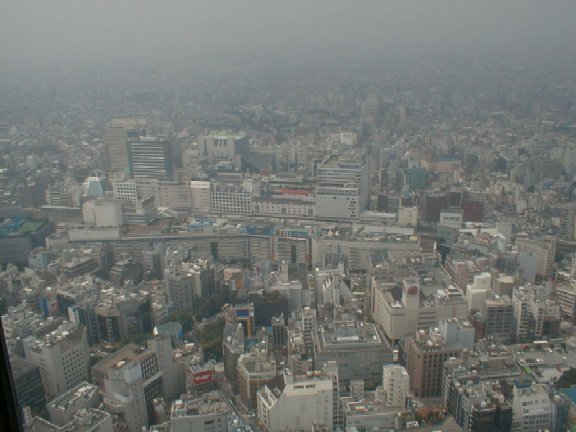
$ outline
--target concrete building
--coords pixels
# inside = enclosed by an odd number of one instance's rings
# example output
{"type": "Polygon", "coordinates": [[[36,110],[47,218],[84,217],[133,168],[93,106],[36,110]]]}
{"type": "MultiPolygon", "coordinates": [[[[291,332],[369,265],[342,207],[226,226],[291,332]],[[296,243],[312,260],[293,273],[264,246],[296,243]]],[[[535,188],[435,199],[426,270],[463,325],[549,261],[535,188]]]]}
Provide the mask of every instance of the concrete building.
{"type": "Polygon", "coordinates": [[[228,432],[228,418],[231,413],[230,407],[221,394],[215,391],[204,394],[198,397],[189,397],[175,401],[172,405],[170,416],[171,432],[228,432]]]}
{"type": "Polygon", "coordinates": [[[561,308],[559,303],[549,298],[549,291],[543,286],[526,285],[528,286],[514,287],[512,299],[514,322],[514,335],[517,341],[532,341],[547,336],[556,337],[559,333],[559,326],[561,318],[561,308]]]}
{"type": "Polygon", "coordinates": [[[127,144],[129,136],[138,135],[145,135],[143,130],[147,125],[146,120],[140,119],[115,119],[107,126],[106,133],[107,154],[109,166],[112,171],[127,173],[129,165],[128,159],[127,144]]]}
{"type": "Polygon", "coordinates": [[[54,397],[70,389],[89,378],[89,369],[90,359],[87,333],[86,328],[82,325],[71,322],[65,322],[54,331],[40,338],[30,336],[24,339],[24,351],[27,359],[39,367],[45,394],[49,397],[54,397]]]}
{"type": "Polygon", "coordinates": [[[47,406],[49,417],[52,423],[59,426],[63,426],[73,421],[76,412],[82,409],[97,408],[102,400],[101,396],[98,392],[98,387],[87,382],[82,382],[68,391],[49,402],[47,406]]]}
{"type": "Polygon", "coordinates": [[[158,361],[155,353],[131,343],[110,355],[92,367],[92,378],[104,395],[104,405],[111,414],[119,415],[126,424],[129,432],[141,432],[143,427],[147,427],[154,418],[153,400],[164,396],[163,375],[158,365],[158,361]]]}
{"type": "Polygon", "coordinates": [[[161,207],[168,207],[178,212],[187,214],[191,207],[192,199],[192,190],[188,183],[180,183],[169,181],[165,181],[154,179],[137,179],[136,182],[138,196],[154,196],[156,206],[161,207]]]}
{"type": "Polygon", "coordinates": [[[387,339],[394,341],[398,341],[412,335],[418,330],[423,330],[437,326],[442,319],[455,318],[464,319],[468,318],[468,305],[461,290],[452,286],[444,290],[437,292],[428,298],[422,298],[419,282],[413,279],[404,279],[402,286],[402,296],[399,300],[385,285],[374,280],[373,285],[373,319],[383,331],[387,339]]]}
{"type": "Polygon", "coordinates": [[[223,351],[224,373],[234,392],[238,392],[238,382],[237,363],[240,355],[244,353],[245,346],[244,341],[244,331],[241,323],[227,323],[224,328],[223,335],[222,349],[223,351]]]}
{"type": "Polygon", "coordinates": [[[367,209],[370,199],[370,180],[367,161],[360,158],[346,158],[342,156],[331,156],[322,162],[317,169],[316,212],[316,217],[320,218],[343,219],[358,219],[361,211],[367,209]]]}
{"type": "Polygon", "coordinates": [[[124,224],[143,225],[148,225],[156,219],[157,213],[156,205],[153,196],[147,196],[149,197],[140,198],[135,201],[129,201],[127,200],[122,202],[122,220],[124,224]]]}
{"type": "Polygon", "coordinates": [[[183,389],[180,377],[178,365],[174,357],[174,352],[170,336],[158,334],[147,340],[148,349],[155,354],[159,370],[162,374],[163,393],[165,401],[170,401],[179,396],[183,389]]]}
{"type": "Polygon", "coordinates": [[[519,250],[527,253],[535,257],[536,261],[536,274],[542,277],[546,277],[550,276],[553,269],[556,250],[556,240],[554,236],[549,238],[537,239],[520,238],[516,240],[516,244],[519,250]]]}
{"type": "Polygon", "coordinates": [[[474,310],[479,312],[483,315],[485,315],[485,300],[490,297],[492,293],[492,289],[491,285],[492,281],[492,277],[490,273],[486,272],[483,272],[474,276],[473,283],[466,285],[466,296],[470,310],[474,310]]]}
{"type": "Polygon", "coordinates": [[[202,157],[207,161],[208,165],[218,166],[218,164],[227,164],[234,169],[241,169],[241,155],[248,150],[249,138],[243,135],[233,135],[221,132],[215,132],[208,135],[198,136],[198,146],[202,157]]]}
{"type": "Polygon", "coordinates": [[[354,431],[362,430],[378,432],[386,432],[392,430],[402,430],[406,429],[398,421],[408,414],[403,406],[387,406],[378,398],[378,394],[365,394],[361,398],[347,397],[341,398],[341,402],[346,426],[346,431],[350,429],[354,431]]]}
{"type": "Polygon", "coordinates": [[[507,296],[497,296],[486,299],[484,303],[484,308],[485,312],[483,316],[484,320],[483,336],[490,337],[503,341],[511,341],[513,337],[513,330],[514,322],[513,307],[511,299],[507,296]]]}
{"type": "Polygon", "coordinates": [[[257,392],[257,420],[265,432],[298,431],[312,431],[314,423],[321,425],[328,430],[332,430],[333,424],[333,387],[332,378],[320,371],[310,372],[304,376],[295,375],[287,369],[283,374],[262,387],[257,392]]]}
{"type": "Polygon", "coordinates": [[[275,359],[267,357],[265,353],[250,353],[240,355],[237,362],[237,380],[240,397],[245,406],[250,410],[256,410],[257,406],[257,391],[263,386],[277,376],[276,363],[275,359]]]}
{"type": "Polygon", "coordinates": [[[199,215],[208,214],[210,211],[210,181],[190,181],[190,195],[191,199],[190,208],[192,215],[199,215]]]}
{"type": "Polygon", "coordinates": [[[91,200],[84,203],[82,207],[82,214],[84,223],[91,226],[100,227],[117,227],[122,226],[123,222],[122,217],[122,206],[119,202],[113,201],[107,201],[103,199],[99,199],[97,200],[91,200]]]}
{"type": "Polygon", "coordinates": [[[402,207],[398,209],[398,213],[397,224],[404,227],[418,227],[418,209],[415,205],[414,207],[402,207]]]}
{"type": "Polygon", "coordinates": [[[195,262],[183,262],[171,266],[165,269],[164,276],[167,288],[168,298],[177,309],[193,309],[195,303],[199,298],[212,292],[214,285],[214,275],[213,270],[207,260],[199,259],[195,262]]]}
{"type": "Polygon", "coordinates": [[[439,332],[446,347],[454,347],[458,346],[469,351],[474,351],[474,344],[475,330],[469,321],[454,318],[440,320],[439,327],[439,332]]]}
{"type": "Polygon", "coordinates": [[[388,365],[383,367],[382,394],[384,397],[384,404],[387,406],[403,407],[405,404],[406,397],[409,396],[410,388],[410,378],[405,368],[398,365],[388,365]]]}
{"type": "Polygon", "coordinates": [[[539,384],[534,384],[530,379],[514,380],[512,405],[513,411],[513,420],[515,424],[514,430],[525,432],[536,432],[550,429],[552,422],[552,408],[548,394],[548,390],[547,386],[539,384]]]}
{"type": "Polygon", "coordinates": [[[450,396],[451,400],[448,411],[465,432],[506,432],[512,430],[512,408],[509,402],[502,393],[502,389],[498,382],[490,383],[486,383],[483,385],[475,384],[471,381],[465,382],[459,382],[455,380],[452,384],[450,396]]]}
{"type": "Polygon", "coordinates": [[[12,375],[15,396],[18,407],[21,411],[25,407],[29,407],[31,411],[32,415],[45,415],[46,407],[44,393],[39,366],[15,354],[10,354],[10,367],[12,375]]]}
{"type": "Polygon", "coordinates": [[[154,137],[139,137],[128,141],[127,145],[130,176],[135,179],[145,179],[172,180],[173,175],[170,151],[170,144],[166,138],[154,137]]]}
{"type": "Polygon", "coordinates": [[[113,416],[109,413],[98,409],[90,408],[77,411],[72,420],[64,426],[60,427],[40,417],[36,417],[32,418],[31,424],[23,428],[24,432],[114,432],[114,427],[113,416]]]}
{"type": "Polygon", "coordinates": [[[252,197],[254,192],[255,184],[250,180],[237,182],[215,181],[211,183],[210,192],[210,213],[228,215],[248,215],[252,214],[252,197]]]}
{"type": "Polygon", "coordinates": [[[461,212],[452,212],[444,211],[440,213],[440,225],[451,228],[459,229],[462,228],[463,218],[461,212]]]}
{"type": "Polygon", "coordinates": [[[137,201],[139,197],[136,182],[133,180],[116,180],[112,182],[114,200],[118,200],[137,201]]]}
{"type": "Polygon", "coordinates": [[[330,233],[312,238],[312,256],[311,262],[316,266],[322,268],[335,268],[342,262],[349,271],[366,271],[372,267],[374,256],[392,251],[402,253],[416,253],[420,251],[420,245],[417,237],[412,235],[400,235],[346,236],[340,235],[336,237],[330,233]]]}
{"type": "Polygon", "coordinates": [[[383,340],[374,325],[366,322],[344,321],[320,324],[318,330],[313,333],[314,351],[314,359],[315,365],[322,365],[330,361],[335,361],[338,366],[338,372],[340,383],[348,387],[351,380],[363,380],[367,388],[374,388],[382,382],[382,368],[384,364],[392,363],[392,350],[385,340],[383,340]]]}
{"type": "Polygon", "coordinates": [[[452,357],[461,357],[463,350],[461,346],[456,346],[452,347],[445,345],[441,334],[432,329],[428,333],[423,330],[419,330],[415,337],[408,338],[405,343],[406,363],[406,369],[410,377],[411,390],[414,396],[423,398],[440,396],[442,392],[442,374],[445,361],[452,357]]]}

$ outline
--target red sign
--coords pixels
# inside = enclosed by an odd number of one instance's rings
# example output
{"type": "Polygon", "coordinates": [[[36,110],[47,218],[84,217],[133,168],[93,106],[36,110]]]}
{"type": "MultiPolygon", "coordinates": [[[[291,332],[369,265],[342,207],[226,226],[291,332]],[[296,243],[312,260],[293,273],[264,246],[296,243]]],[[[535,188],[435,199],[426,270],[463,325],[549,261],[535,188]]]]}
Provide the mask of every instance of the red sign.
{"type": "Polygon", "coordinates": [[[192,374],[192,380],[194,385],[198,385],[213,381],[213,371],[211,370],[207,370],[209,371],[205,371],[197,372],[192,374]]]}
{"type": "Polygon", "coordinates": [[[418,292],[418,287],[416,286],[410,286],[408,289],[408,294],[413,295],[417,294],[418,292]]]}

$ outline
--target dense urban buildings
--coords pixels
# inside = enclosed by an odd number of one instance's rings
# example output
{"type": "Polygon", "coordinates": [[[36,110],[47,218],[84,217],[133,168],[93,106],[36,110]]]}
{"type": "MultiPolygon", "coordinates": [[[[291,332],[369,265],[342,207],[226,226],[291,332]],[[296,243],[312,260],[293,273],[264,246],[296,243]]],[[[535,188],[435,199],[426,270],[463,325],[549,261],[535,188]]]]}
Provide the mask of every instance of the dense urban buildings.
{"type": "Polygon", "coordinates": [[[403,432],[569,431],[576,428],[576,125],[573,6],[479,2],[452,8],[414,0],[405,2],[334,3],[329,10],[315,2],[245,2],[213,8],[193,2],[174,13],[171,6],[158,2],[134,11],[119,1],[112,20],[83,3],[83,19],[69,15],[77,3],[49,12],[38,2],[36,14],[5,15],[0,48],[0,313],[12,386],[23,431],[85,432],[403,432]],[[422,19],[410,26],[413,1],[422,19]],[[64,45],[72,51],[65,57],[55,56],[64,45]],[[305,39],[305,48],[293,51],[292,44],[305,39]],[[50,59],[50,67],[33,67],[50,59]],[[83,32],[70,31],[70,22],[83,32]]]}

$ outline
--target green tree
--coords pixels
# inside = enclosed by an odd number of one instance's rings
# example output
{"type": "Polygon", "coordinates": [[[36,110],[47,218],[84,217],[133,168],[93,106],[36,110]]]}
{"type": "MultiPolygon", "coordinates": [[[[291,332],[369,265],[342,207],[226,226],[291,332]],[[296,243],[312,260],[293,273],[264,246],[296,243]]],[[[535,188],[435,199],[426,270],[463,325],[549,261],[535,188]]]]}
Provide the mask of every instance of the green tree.
{"type": "Polygon", "coordinates": [[[570,387],[575,384],[576,384],[576,368],[570,368],[562,374],[560,378],[557,380],[555,384],[556,388],[566,388],[570,387]]]}

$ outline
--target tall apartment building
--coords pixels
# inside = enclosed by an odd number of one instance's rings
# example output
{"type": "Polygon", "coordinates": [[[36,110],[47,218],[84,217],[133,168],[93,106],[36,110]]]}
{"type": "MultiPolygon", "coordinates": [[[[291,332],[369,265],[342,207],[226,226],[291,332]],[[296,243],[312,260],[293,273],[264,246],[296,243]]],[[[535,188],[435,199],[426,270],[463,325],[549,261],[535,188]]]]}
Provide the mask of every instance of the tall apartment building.
{"type": "Polygon", "coordinates": [[[548,293],[546,287],[527,285],[529,286],[514,287],[512,299],[514,322],[514,334],[517,341],[532,341],[536,339],[540,339],[544,336],[550,336],[554,337],[558,335],[561,316],[561,308],[559,303],[554,300],[548,299],[548,293]]]}
{"type": "Polygon", "coordinates": [[[517,239],[516,244],[520,252],[525,252],[535,257],[536,261],[536,274],[542,277],[546,277],[551,275],[553,269],[556,250],[556,237],[547,237],[549,238],[535,239],[531,239],[525,238],[517,239]]]}
{"type": "Polygon", "coordinates": [[[406,398],[409,394],[410,390],[410,378],[405,368],[398,365],[386,365],[383,367],[382,390],[384,398],[384,402],[386,406],[404,406],[406,398]]]}
{"type": "Polygon", "coordinates": [[[39,367],[45,394],[49,397],[53,397],[66,391],[83,381],[89,379],[89,372],[90,356],[86,329],[83,325],[72,322],[64,322],[58,329],[40,338],[31,336],[24,339],[24,350],[26,358],[39,367]]]}
{"type": "Polygon", "coordinates": [[[145,349],[131,343],[110,355],[92,367],[92,377],[104,395],[104,404],[109,412],[120,416],[127,426],[129,432],[141,432],[143,427],[147,427],[154,417],[153,400],[164,396],[163,374],[159,367],[157,358],[154,352],[145,349]]]}
{"type": "Polygon", "coordinates": [[[172,180],[173,173],[172,170],[172,163],[170,153],[170,144],[166,138],[154,137],[140,137],[128,142],[128,159],[131,177],[135,179],[145,179],[172,180]]]}
{"type": "Polygon", "coordinates": [[[147,126],[147,121],[140,119],[115,119],[107,126],[106,133],[106,138],[108,161],[111,171],[128,172],[129,163],[128,158],[127,143],[129,136],[138,135],[144,135],[143,129],[147,126]]]}
{"type": "Polygon", "coordinates": [[[370,199],[370,178],[368,170],[368,164],[366,160],[347,158],[343,156],[332,156],[321,162],[317,169],[316,212],[316,217],[321,218],[346,219],[358,219],[361,211],[367,209],[370,199]]]}
{"type": "Polygon", "coordinates": [[[419,330],[415,337],[408,338],[405,343],[406,361],[406,369],[410,377],[410,381],[412,393],[417,397],[436,397],[441,395],[442,389],[442,374],[445,361],[452,357],[461,357],[463,350],[460,346],[446,346],[440,333],[431,328],[428,333],[423,330],[419,330]]]}
{"type": "Polygon", "coordinates": [[[167,286],[167,290],[168,298],[177,309],[192,309],[196,300],[205,295],[209,294],[212,290],[214,286],[214,274],[207,261],[200,259],[197,263],[183,262],[165,269],[165,279],[167,286]]]}
{"type": "Polygon", "coordinates": [[[257,417],[265,432],[279,432],[287,430],[293,430],[312,431],[313,425],[317,424],[328,430],[332,430],[333,424],[333,391],[332,378],[320,371],[310,372],[304,376],[296,376],[290,371],[285,371],[283,375],[278,377],[259,389],[257,395],[257,417]]]}

